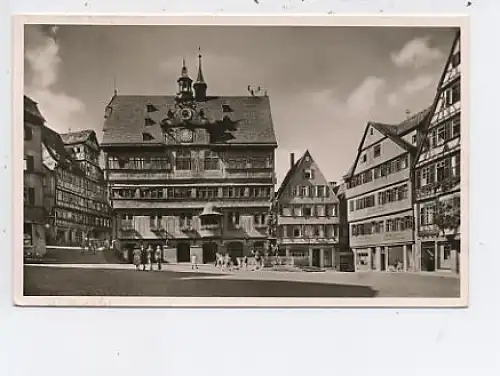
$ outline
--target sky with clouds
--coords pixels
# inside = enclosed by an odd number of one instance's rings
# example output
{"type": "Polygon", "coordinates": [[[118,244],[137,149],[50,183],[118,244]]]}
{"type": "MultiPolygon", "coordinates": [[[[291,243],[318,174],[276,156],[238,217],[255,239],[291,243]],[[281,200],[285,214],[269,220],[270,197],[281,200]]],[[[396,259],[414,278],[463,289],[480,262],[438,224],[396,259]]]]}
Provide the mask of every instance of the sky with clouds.
{"type": "Polygon", "coordinates": [[[175,91],[183,56],[193,79],[196,74],[198,46],[202,49],[204,74],[210,95],[247,95],[247,85],[261,86],[266,89],[270,98],[274,124],[279,146],[276,155],[276,170],[279,183],[289,167],[289,153],[294,152],[299,157],[307,148],[329,181],[339,181],[352,164],[367,121],[394,123],[404,120],[407,111],[416,112],[430,105],[454,37],[454,30],[443,28],[323,27],[108,26],[62,25],[27,25],[25,31],[25,93],[37,102],[50,127],[60,132],[94,128],[101,140],[104,108],[111,98],[115,82],[119,94],[172,95],[175,91]]]}

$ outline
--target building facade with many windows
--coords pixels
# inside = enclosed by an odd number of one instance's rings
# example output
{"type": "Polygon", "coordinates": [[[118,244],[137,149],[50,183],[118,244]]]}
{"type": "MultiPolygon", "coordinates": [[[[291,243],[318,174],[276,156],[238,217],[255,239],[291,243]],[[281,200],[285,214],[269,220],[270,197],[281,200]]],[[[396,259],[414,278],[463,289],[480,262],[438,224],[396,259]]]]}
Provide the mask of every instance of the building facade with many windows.
{"type": "Polygon", "coordinates": [[[372,122],[368,123],[361,141],[355,162],[349,173],[344,177],[347,187],[346,196],[348,200],[348,220],[350,229],[349,240],[354,254],[356,270],[387,270],[410,271],[416,269],[413,232],[414,224],[412,201],[412,179],[411,168],[421,137],[421,132],[429,113],[428,109],[415,114],[396,126],[372,122]]]}
{"type": "MultiPolygon", "coordinates": [[[[59,245],[81,245],[86,238],[106,239],[110,237],[111,224],[110,213],[103,176],[99,181],[85,166],[73,151],[74,145],[67,146],[60,134],[45,126],[42,133],[42,148],[43,162],[45,166],[47,184],[45,206],[49,215],[47,240],[50,244],[59,245]]],[[[95,135],[93,131],[89,133],[95,135]]],[[[97,142],[93,138],[92,142],[97,142]]]]}
{"type": "Polygon", "coordinates": [[[42,149],[41,144],[42,134],[42,130],[44,126],[45,120],[39,110],[37,103],[27,96],[24,96],[24,155],[23,178],[24,217],[23,236],[24,253],[28,256],[41,257],[46,253],[45,234],[45,228],[46,214],[44,208],[44,167],[42,161],[42,149]]]}
{"type": "Polygon", "coordinates": [[[436,99],[432,107],[432,115],[425,132],[425,138],[419,150],[418,157],[415,164],[415,186],[416,246],[419,256],[421,270],[426,271],[442,270],[459,271],[460,237],[461,149],[461,92],[460,79],[461,75],[460,36],[457,33],[438,87],[436,99]]]}
{"type": "Polygon", "coordinates": [[[294,264],[324,268],[336,268],[340,269],[342,252],[348,246],[340,241],[342,235],[346,234],[340,229],[339,208],[339,200],[333,186],[327,181],[309,152],[307,150],[304,155],[295,162],[293,153],[291,155],[290,168],[277,193],[274,206],[278,213],[277,220],[277,241],[280,254],[294,259],[294,264]]]}
{"type": "Polygon", "coordinates": [[[272,122],[269,98],[265,95],[233,96],[209,96],[201,68],[201,55],[197,80],[193,83],[184,64],[179,78],[177,95],[165,96],[130,95],[114,95],[105,110],[104,135],[102,146],[105,153],[105,176],[114,213],[114,234],[122,249],[132,249],[142,244],[164,247],[164,260],[171,262],[186,262],[195,254],[199,262],[213,262],[216,252],[229,254],[234,258],[249,254],[254,250],[264,251],[268,246],[268,213],[274,190],[274,151],[277,145],[272,122]]]}

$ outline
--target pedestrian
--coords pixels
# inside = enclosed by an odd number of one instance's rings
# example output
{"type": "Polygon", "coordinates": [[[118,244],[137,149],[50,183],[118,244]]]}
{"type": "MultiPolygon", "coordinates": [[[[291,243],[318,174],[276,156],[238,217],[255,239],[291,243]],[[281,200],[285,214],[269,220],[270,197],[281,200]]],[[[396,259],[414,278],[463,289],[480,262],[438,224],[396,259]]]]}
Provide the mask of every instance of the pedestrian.
{"type": "Polygon", "coordinates": [[[256,270],[260,269],[261,263],[261,256],[259,251],[258,250],[254,252],[255,254],[256,268],[255,268],[256,270]]]}
{"type": "Polygon", "coordinates": [[[220,265],[219,264],[220,255],[218,251],[215,254],[215,258],[214,265],[216,268],[220,265]]]}
{"type": "Polygon", "coordinates": [[[196,254],[193,254],[191,257],[191,265],[193,271],[195,269],[198,270],[197,258],[196,254]]]}
{"type": "Polygon", "coordinates": [[[231,259],[229,253],[227,253],[226,252],[224,261],[225,267],[229,270],[227,271],[231,271],[231,259]]]}
{"type": "Polygon", "coordinates": [[[148,262],[147,251],[144,246],[144,245],[141,244],[140,250],[141,258],[142,270],[144,271],[146,270],[146,266],[148,262]]]}
{"type": "Polygon", "coordinates": [[[161,265],[162,259],[162,254],[160,246],[158,245],[155,252],[155,260],[157,264],[158,268],[158,270],[161,270],[162,268],[162,263],[161,265]]]}
{"type": "Polygon", "coordinates": [[[246,254],[243,259],[243,265],[246,271],[248,268],[248,257],[246,254]]]}
{"type": "Polygon", "coordinates": [[[149,267],[150,272],[151,271],[153,270],[153,266],[154,262],[153,257],[154,257],[153,250],[151,245],[149,245],[147,249],[147,259],[149,267]]]}
{"type": "Polygon", "coordinates": [[[135,266],[137,271],[141,270],[140,269],[141,259],[141,249],[135,248],[133,251],[133,262],[135,266]]]}

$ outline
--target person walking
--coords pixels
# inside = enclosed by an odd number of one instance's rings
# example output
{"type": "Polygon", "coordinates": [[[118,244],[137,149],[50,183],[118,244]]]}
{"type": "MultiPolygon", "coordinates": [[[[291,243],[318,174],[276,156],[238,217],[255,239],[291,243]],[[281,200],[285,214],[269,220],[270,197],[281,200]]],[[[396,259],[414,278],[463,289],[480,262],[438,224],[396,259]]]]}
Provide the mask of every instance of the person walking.
{"type": "Polygon", "coordinates": [[[158,270],[161,270],[162,268],[162,254],[160,246],[158,245],[155,252],[155,260],[157,264],[158,270]]]}
{"type": "Polygon", "coordinates": [[[191,264],[192,270],[198,270],[197,258],[196,254],[193,254],[191,257],[191,264]]]}
{"type": "Polygon", "coordinates": [[[141,249],[135,248],[133,251],[133,262],[135,266],[137,271],[141,270],[140,269],[141,261],[141,249]]]}
{"type": "Polygon", "coordinates": [[[246,254],[243,259],[243,265],[245,270],[248,270],[248,257],[246,254]]]}
{"type": "Polygon", "coordinates": [[[141,245],[140,250],[141,258],[142,270],[144,271],[146,270],[146,266],[148,262],[147,257],[147,251],[144,246],[145,245],[141,245]]]}
{"type": "Polygon", "coordinates": [[[154,258],[153,249],[151,245],[149,245],[147,249],[147,259],[149,267],[149,271],[151,271],[153,270],[154,258]]]}

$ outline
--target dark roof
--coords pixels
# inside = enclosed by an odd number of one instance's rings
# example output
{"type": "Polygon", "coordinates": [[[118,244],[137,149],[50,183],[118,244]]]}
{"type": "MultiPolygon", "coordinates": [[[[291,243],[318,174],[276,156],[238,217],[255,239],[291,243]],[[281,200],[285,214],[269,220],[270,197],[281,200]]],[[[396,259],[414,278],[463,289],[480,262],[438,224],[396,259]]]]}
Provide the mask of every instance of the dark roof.
{"type": "Polygon", "coordinates": [[[72,163],[73,161],[71,156],[65,148],[65,145],[59,133],[46,126],[42,127],[42,141],[55,160],[59,163],[72,163]]]}
{"type": "Polygon", "coordinates": [[[281,196],[282,192],[288,184],[289,182],[296,170],[302,160],[309,152],[307,149],[303,156],[296,161],[293,166],[289,169],[278,190],[275,197],[277,199],[281,196]]]}
{"type": "Polygon", "coordinates": [[[24,111],[37,118],[44,124],[45,120],[38,107],[38,106],[37,102],[36,102],[30,98],[28,96],[24,95],[24,111]]]}
{"type": "MultiPolygon", "coordinates": [[[[150,96],[118,95],[113,97],[107,108],[107,116],[103,128],[103,145],[122,144],[160,144],[164,143],[160,122],[167,117],[168,109],[174,109],[175,103],[175,96],[150,96]],[[147,141],[143,141],[143,132],[149,133],[153,138],[147,141]],[[145,120],[148,116],[153,120],[153,124],[145,126],[145,120]],[[148,114],[147,105],[152,105],[157,110],[148,114]]],[[[223,142],[229,144],[267,144],[276,145],[276,139],[273,126],[269,98],[265,96],[228,96],[226,97],[209,97],[203,102],[196,102],[197,109],[204,111],[206,116],[209,120],[220,120],[228,113],[223,113],[222,104],[228,104],[232,110],[231,116],[233,120],[239,121],[236,126],[236,130],[231,131],[233,138],[223,142]]]]}
{"type": "Polygon", "coordinates": [[[90,130],[86,129],[88,130],[83,130],[79,131],[64,133],[60,135],[64,144],[68,144],[66,145],[72,144],[83,143],[88,140],[90,136],[94,133],[95,134],[94,130],[90,130]]]}
{"type": "Polygon", "coordinates": [[[371,126],[390,139],[405,150],[414,154],[417,151],[417,147],[409,143],[403,139],[404,135],[417,128],[424,125],[430,116],[431,107],[427,107],[427,108],[410,116],[402,122],[395,125],[376,122],[368,122],[364,133],[358,148],[358,152],[354,163],[350,168],[348,172],[344,175],[344,180],[352,177],[356,167],[368,129],[371,126]]]}

